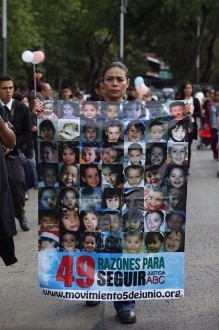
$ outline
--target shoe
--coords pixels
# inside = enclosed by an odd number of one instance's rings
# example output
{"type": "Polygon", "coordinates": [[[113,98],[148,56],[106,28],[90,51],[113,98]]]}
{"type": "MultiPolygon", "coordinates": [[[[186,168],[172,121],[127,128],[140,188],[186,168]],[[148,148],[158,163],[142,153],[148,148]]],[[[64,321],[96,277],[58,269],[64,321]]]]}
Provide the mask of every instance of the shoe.
{"type": "Polygon", "coordinates": [[[86,301],[86,306],[89,307],[94,307],[100,304],[100,301],[86,301]]]}
{"type": "Polygon", "coordinates": [[[18,220],[20,224],[20,226],[23,231],[28,231],[30,228],[29,224],[26,218],[27,217],[21,217],[23,218],[19,218],[18,220]]]}
{"type": "Polygon", "coordinates": [[[136,323],[136,315],[134,311],[130,310],[126,310],[119,312],[117,315],[118,318],[121,323],[126,324],[136,323]]]}
{"type": "Polygon", "coordinates": [[[25,194],[25,201],[28,201],[29,199],[29,195],[28,190],[25,194]]]}

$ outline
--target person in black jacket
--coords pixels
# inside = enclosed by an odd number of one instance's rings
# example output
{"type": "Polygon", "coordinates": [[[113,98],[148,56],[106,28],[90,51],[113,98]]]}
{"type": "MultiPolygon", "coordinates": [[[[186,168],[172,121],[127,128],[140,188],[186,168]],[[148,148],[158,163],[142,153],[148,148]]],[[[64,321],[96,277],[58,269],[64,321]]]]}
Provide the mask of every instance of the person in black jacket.
{"type": "Polygon", "coordinates": [[[32,146],[31,118],[29,109],[23,104],[18,101],[13,99],[14,84],[11,77],[3,74],[0,78],[0,102],[4,108],[7,113],[9,121],[9,125],[11,125],[14,127],[16,138],[16,145],[14,149],[6,149],[5,153],[6,157],[6,161],[8,173],[9,184],[11,191],[15,216],[19,221],[21,227],[24,231],[28,231],[30,227],[28,222],[25,216],[25,212],[24,208],[25,204],[25,177],[24,170],[19,157],[18,148],[20,149],[22,153],[27,154],[32,146]]]}
{"type": "Polygon", "coordinates": [[[0,104],[0,169],[1,167],[0,174],[0,230],[0,256],[7,267],[17,262],[15,251],[13,238],[16,234],[16,229],[13,208],[12,200],[9,187],[7,174],[7,170],[5,161],[4,152],[5,148],[12,148],[16,145],[16,140],[14,132],[10,129],[7,126],[4,122],[5,118],[7,121],[7,115],[0,104]]]}
{"type": "Polygon", "coordinates": [[[181,93],[179,96],[179,100],[184,100],[185,104],[189,105],[190,107],[191,112],[191,116],[189,128],[188,140],[189,144],[188,153],[188,164],[190,167],[191,155],[191,147],[193,140],[193,139],[197,140],[198,132],[197,118],[201,118],[201,107],[200,102],[197,98],[193,96],[194,92],[193,84],[189,81],[185,81],[181,89],[181,93]]]}

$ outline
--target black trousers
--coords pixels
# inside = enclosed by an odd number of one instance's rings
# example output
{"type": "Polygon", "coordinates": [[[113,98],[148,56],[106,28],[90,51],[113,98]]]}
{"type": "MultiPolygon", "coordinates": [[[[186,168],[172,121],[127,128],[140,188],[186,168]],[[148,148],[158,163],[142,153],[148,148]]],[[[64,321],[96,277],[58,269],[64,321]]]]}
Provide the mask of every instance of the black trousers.
{"type": "Polygon", "coordinates": [[[190,167],[191,160],[191,156],[192,152],[191,148],[194,136],[193,137],[193,132],[191,132],[190,134],[189,132],[188,139],[188,143],[189,141],[188,146],[188,166],[190,167]]]}
{"type": "Polygon", "coordinates": [[[14,214],[16,218],[20,218],[24,216],[25,214],[24,205],[25,207],[25,183],[22,181],[16,181],[9,178],[9,184],[11,192],[14,210],[14,214]]]}
{"type": "Polygon", "coordinates": [[[13,237],[12,237],[5,239],[1,239],[0,242],[0,256],[5,264],[7,266],[11,265],[17,262],[16,256],[15,255],[15,251],[13,237]]]}

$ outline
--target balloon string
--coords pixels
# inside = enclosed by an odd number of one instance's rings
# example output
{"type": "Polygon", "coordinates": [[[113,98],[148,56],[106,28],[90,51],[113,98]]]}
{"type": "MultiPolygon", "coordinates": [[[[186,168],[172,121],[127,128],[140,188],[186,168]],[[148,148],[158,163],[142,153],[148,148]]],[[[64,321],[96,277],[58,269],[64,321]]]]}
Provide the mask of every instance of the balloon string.
{"type": "Polygon", "coordinates": [[[35,68],[35,64],[33,64],[34,80],[34,93],[35,99],[37,97],[36,84],[36,79],[35,72],[36,74],[35,68]]]}

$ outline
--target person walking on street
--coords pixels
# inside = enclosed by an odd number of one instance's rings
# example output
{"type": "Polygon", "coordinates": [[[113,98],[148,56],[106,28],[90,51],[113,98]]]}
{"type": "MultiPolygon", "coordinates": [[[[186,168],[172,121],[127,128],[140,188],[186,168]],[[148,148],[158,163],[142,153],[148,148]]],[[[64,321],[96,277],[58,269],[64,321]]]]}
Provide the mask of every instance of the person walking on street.
{"type": "Polygon", "coordinates": [[[16,144],[16,138],[14,132],[6,125],[4,121],[7,121],[7,115],[0,104],[0,169],[1,167],[0,176],[0,210],[1,208],[0,217],[0,256],[7,267],[17,262],[15,251],[13,238],[16,234],[16,229],[13,208],[12,200],[9,186],[8,182],[7,171],[4,154],[4,148],[14,148],[16,144]]]}
{"type": "Polygon", "coordinates": [[[24,208],[25,204],[25,176],[24,169],[19,156],[20,153],[28,153],[28,151],[32,146],[31,118],[29,109],[25,105],[18,101],[13,99],[14,86],[13,81],[11,77],[3,74],[0,78],[0,103],[4,108],[7,113],[10,125],[14,126],[16,138],[16,146],[12,149],[7,148],[5,152],[9,183],[10,188],[13,202],[14,211],[14,215],[18,220],[23,231],[27,231],[30,229],[29,224],[25,216],[25,212],[24,208]]]}
{"type": "MultiPolygon", "coordinates": [[[[128,69],[123,63],[119,62],[112,62],[104,69],[103,76],[104,97],[104,101],[111,102],[119,102],[123,101],[124,96],[129,85],[130,81],[128,74],[128,69]]],[[[136,321],[136,315],[134,309],[135,305],[135,301],[114,301],[114,307],[116,310],[119,321],[124,324],[135,323],[136,321]]],[[[94,306],[100,302],[93,301],[88,303],[87,305],[94,306]]]]}
{"type": "Polygon", "coordinates": [[[218,129],[217,116],[219,112],[219,90],[216,90],[214,94],[214,98],[212,100],[207,103],[206,102],[204,121],[205,127],[208,127],[209,125],[211,132],[211,147],[213,154],[213,158],[216,160],[218,160],[218,129]]]}

